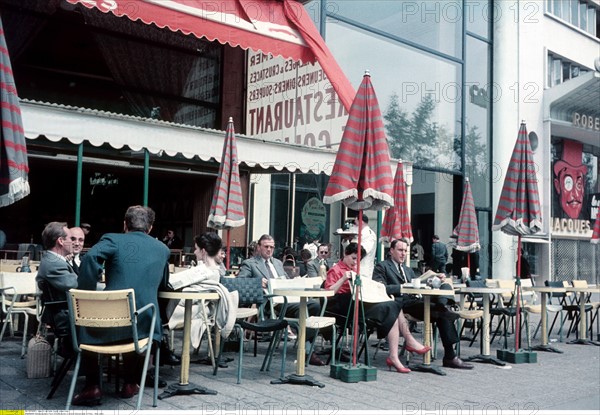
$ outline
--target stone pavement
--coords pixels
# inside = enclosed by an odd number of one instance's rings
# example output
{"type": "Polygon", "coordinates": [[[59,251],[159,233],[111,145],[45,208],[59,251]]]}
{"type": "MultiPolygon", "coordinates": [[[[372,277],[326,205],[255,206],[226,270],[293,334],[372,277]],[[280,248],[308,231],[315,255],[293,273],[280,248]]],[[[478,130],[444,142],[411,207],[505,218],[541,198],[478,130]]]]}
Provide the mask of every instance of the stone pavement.
{"type": "MultiPolygon", "coordinates": [[[[236,385],[237,354],[227,353],[236,359],[214,377],[210,366],[192,363],[190,371],[190,381],[217,391],[217,395],[178,396],[158,401],[158,408],[152,408],[152,390],[146,387],[142,408],[145,411],[205,411],[210,413],[254,410],[263,412],[307,410],[330,414],[352,410],[360,412],[390,410],[414,413],[425,411],[472,413],[476,411],[499,411],[533,414],[537,411],[587,411],[597,414],[600,409],[600,347],[589,345],[572,345],[557,342],[552,344],[562,350],[564,354],[538,352],[538,362],[531,364],[514,364],[503,367],[478,363],[471,371],[446,369],[447,376],[416,372],[405,374],[388,371],[385,362],[386,352],[379,351],[372,364],[378,368],[376,381],[348,383],[329,377],[329,367],[307,366],[306,373],[327,385],[323,388],[292,385],[271,385],[270,381],[278,376],[280,365],[280,354],[276,352],[270,373],[259,372],[266,343],[259,343],[259,354],[255,359],[250,346],[244,356],[243,383],[236,385]]],[[[22,409],[43,411],[64,409],[70,374],[65,379],[52,400],[46,400],[51,378],[26,379],[26,359],[20,359],[20,338],[8,338],[0,344],[0,410],[22,409]]],[[[94,408],[74,407],[79,412],[94,413],[119,411],[130,413],[135,407],[135,398],[122,400],[114,392],[114,383],[106,384],[102,405],[94,408]]],[[[178,381],[179,367],[161,367],[161,377],[170,383],[178,381]]],[[[286,374],[293,373],[295,356],[294,344],[289,344],[286,374]]],[[[479,353],[478,342],[471,348],[463,340],[461,353],[463,357],[479,353]]],[[[492,346],[493,356],[500,344],[497,339],[492,346]]],[[[421,356],[412,356],[411,363],[420,362],[421,356]]],[[[441,364],[442,348],[435,363],[441,364]]],[[[373,355],[376,349],[369,346],[369,352],[373,355]]],[[[83,381],[81,377],[77,390],[82,387],[83,381]]],[[[182,347],[179,339],[177,351],[182,347]]],[[[177,336],[181,340],[181,332],[177,332],[177,336]]]]}

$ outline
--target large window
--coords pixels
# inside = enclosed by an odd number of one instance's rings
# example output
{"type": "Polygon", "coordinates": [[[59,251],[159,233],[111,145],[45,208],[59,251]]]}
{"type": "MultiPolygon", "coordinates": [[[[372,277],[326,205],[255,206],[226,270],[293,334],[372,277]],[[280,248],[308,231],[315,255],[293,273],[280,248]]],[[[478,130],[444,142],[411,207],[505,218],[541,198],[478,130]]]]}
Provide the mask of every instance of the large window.
{"type": "Polygon", "coordinates": [[[547,87],[553,87],[588,72],[588,69],[576,64],[569,60],[561,57],[552,53],[548,53],[547,62],[547,87]]]}
{"type": "Polygon", "coordinates": [[[416,167],[429,167],[459,172],[461,168],[460,127],[461,117],[461,70],[459,64],[398,43],[379,35],[355,28],[340,22],[329,23],[327,29],[327,43],[353,85],[359,85],[365,70],[369,69],[386,126],[390,149],[393,157],[413,161],[416,167]]]}
{"type": "Polygon", "coordinates": [[[591,1],[573,0],[547,0],[546,5],[546,11],[554,16],[559,18],[588,33],[593,36],[600,37],[600,33],[598,33],[598,26],[600,26],[600,16],[599,7],[591,1]]]}

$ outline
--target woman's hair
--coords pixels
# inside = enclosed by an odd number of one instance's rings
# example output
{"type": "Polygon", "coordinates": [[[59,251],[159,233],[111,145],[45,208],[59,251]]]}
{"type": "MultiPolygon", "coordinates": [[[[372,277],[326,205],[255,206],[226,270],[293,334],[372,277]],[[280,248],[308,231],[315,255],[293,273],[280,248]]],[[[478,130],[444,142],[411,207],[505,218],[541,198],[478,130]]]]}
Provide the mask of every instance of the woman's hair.
{"type": "Polygon", "coordinates": [[[194,239],[195,242],[200,249],[204,249],[210,257],[214,257],[218,254],[222,247],[222,240],[218,234],[211,232],[207,232],[200,235],[197,235],[194,239]]]}
{"type": "Polygon", "coordinates": [[[300,256],[303,261],[309,260],[312,256],[312,254],[310,250],[306,249],[302,249],[300,252],[300,256]]]}
{"type": "MultiPolygon", "coordinates": [[[[357,254],[358,252],[358,244],[354,242],[351,242],[345,249],[344,254],[347,255],[357,254]]],[[[364,258],[366,255],[366,250],[361,245],[361,258],[364,258]]]]}

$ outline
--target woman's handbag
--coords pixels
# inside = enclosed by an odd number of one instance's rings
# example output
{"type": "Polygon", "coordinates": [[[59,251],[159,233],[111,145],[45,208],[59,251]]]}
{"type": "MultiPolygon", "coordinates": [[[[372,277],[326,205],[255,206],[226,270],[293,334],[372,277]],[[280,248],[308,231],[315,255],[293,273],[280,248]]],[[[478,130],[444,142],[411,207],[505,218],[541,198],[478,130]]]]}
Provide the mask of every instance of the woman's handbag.
{"type": "Polygon", "coordinates": [[[295,259],[293,255],[286,255],[283,259],[284,266],[283,267],[287,275],[287,278],[291,279],[294,278],[298,277],[300,274],[299,269],[300,268],[296,266],[296,262],[295,259]],[[290,263],[293,265],[285,265],[288,264],[290,263]]]}

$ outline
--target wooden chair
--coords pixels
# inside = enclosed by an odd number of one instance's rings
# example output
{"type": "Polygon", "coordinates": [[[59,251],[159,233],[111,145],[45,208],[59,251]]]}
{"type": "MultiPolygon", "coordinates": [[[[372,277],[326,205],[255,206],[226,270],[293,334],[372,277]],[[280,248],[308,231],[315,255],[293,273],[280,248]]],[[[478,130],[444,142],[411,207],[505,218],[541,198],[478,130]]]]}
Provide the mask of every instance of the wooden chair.
{"type": "Polygon", "coordinates": [[[7,326],[10,326],[10,335],[14,336],[14,328],[13,317],[16,315],[22,315],[24,319],[22,347],[21,354],[21,359],[25,356],[27,348],[27,331],[30,315],[35,316],[39,322],[41,314],[40,309],[40,304],[37,296],[39,292],[35,279],[37,272],[26,273],[20,272],[0,272],[0,295],[2,311],[6,317],[0,333],[0,342],[2,341],[7,326]]]}
{"type": "MultiPolygon", "coordinates": [[[[135,352],[140,355],[144,355],[144,363],[139,384],[140,388],[137,401],[136,409],[140,410],[152,348],[152,339],[157,319],[155,306],[151,303],[136,311],[134,289],[107,291],[90,291],[71,289],[68,294],[68,304],[71,321],[71,329],[73,348],[76,355],[75,366],[66,405],[66,411],[70,408],[79,372],[83,351],[104,355],[111,355],[135,352]],[[121,331],[127,328],[131,330],[131,341],[120,344],[88,344],[81,341],[79,334],[81,329],[90,328],[121,331]],[[139,338],[138,333],[138,317],[145,313],[150,313],[150,321],[148,329],[149,337],[139,338]]],[[[155,355],[153,407],[157,406],[159,372],[158,374],[160,349],[156,347],[155,355]]]]}

